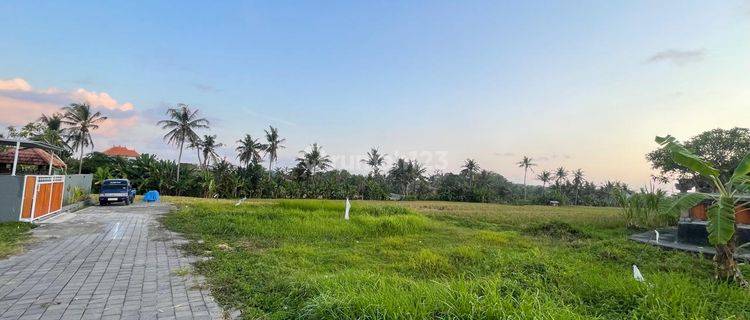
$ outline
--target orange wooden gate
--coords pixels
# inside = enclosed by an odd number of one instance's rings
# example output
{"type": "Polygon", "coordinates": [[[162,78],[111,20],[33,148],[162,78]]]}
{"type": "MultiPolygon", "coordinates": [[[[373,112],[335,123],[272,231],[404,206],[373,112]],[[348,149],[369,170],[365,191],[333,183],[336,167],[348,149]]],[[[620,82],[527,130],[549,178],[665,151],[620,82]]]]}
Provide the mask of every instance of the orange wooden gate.
{"type": "Polygon", "coordinates": [[[21,221],[31,221],[59,211],[62,207],[65,177],[59,175],[55,176],[43,175],[26,175],[24,182],[24,188],[20,218],[21,221]]]}

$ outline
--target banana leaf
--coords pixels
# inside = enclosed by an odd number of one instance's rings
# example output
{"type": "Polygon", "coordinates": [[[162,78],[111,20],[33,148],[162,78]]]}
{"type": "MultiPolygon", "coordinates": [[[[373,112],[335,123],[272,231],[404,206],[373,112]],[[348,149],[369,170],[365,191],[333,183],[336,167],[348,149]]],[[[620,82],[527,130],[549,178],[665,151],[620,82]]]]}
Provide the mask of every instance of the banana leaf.
{"type": "Polygon", "coordinates": [[[709,208],[708,213],[708,222],[707,227],[709,244],[713,245],[723,245],[728,243],[732,238],[734,234],[735,213],[734,210],[734,198],[728,195],[724,195],[720,197],[718,202],[709,208]]]}

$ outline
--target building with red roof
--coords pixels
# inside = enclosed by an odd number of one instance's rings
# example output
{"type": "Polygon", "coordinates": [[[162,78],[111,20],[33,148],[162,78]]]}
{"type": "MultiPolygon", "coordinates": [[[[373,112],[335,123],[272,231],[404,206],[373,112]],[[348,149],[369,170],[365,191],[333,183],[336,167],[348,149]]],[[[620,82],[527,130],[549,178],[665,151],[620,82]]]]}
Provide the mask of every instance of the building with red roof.
{"type": "MultiPolygon", "coordinates": [[[[18,153],[18,164],[37,166],[39,172],[46,172],[51,160],[53,168],[65,168],[66,164],[57,156],[53,156],[48,152],[39,148],[29,148],[25,149],[20,149],[18,153]]],[[[0,153],[0,173],[10,173],[11,169],[10,166],[14,163],[15,149],[10,149],[0,153]]]]}
{"type": "Polygon", "coordinates": [[[112,157],[135,158],[139,156],[139,154],[136,150],[129,149],[123,146],[114,146],[102,152],[106,155],[112,157]]]}

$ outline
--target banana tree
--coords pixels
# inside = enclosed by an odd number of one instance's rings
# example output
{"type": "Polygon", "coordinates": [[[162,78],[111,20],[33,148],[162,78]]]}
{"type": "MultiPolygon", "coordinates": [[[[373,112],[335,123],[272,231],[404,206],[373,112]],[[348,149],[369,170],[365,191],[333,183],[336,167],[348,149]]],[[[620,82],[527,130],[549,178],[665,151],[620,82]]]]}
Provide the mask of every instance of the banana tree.
{"type": "Polygon", "coordinates": [[[711,181],[716,192],[711,194],[697,192],[684,195],[671,202],[666,209],[670,214],[683,211],[707,200],[712,200],[712,204],[708,210],[708,221],[707,225],[708,241],[717,250],[714,259],[716,267],[716,278],[735,282],[748,289],[748,283],[744,278],[734,258],[735,247],[735,233],[736,229],[735,210],[745,210],[747,203],[740,198],[740,194],[748,191],[750,184],[750,154],[746,155],[735,169],[730,179],[726,182],[720,179],[720,171],[711,163],[697,156],[683,146],[673,137],[669,135],[665,137],[656,137],[656,142],[663,146],[668,151],[675,162],[697,173],[711,181]]]}

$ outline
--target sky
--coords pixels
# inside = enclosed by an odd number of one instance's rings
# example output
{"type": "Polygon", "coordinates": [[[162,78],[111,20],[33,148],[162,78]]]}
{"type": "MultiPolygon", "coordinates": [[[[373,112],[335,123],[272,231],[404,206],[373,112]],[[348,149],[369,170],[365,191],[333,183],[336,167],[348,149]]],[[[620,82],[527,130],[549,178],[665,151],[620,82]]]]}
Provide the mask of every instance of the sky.
{"type": "MultiPolygon", "coordinates": [[[[279,155],[281,166],[290,166],[301,150],[317,141],[334,160],[335,167],[363,173],[368,170],[359,161],[372,146],[394,158],[416,158],[432,170],[457,171],[467,157],[476,159],[482,168],[498,172],[515,182],[523,181],[523,171],[516,164],[525,154],[536,161],[535,171],[582,168],[590,182],[620,180],[637,187],[647,184],[652,171],[644,155],[655,148],[654,135],[672,134],[683,140],[713,128],[749,127],[750,103],[750,1],[268,1],[214,2],[78,1],[74,2],[0,1],[0,126],[22,125],[73,102],[87,102],[110,118],[94,134],[95,151],[119,144],[167,158],[176,158],[177,149],[163,142],[164,131],[155,125],[169,107],[185,102],[211,121],[211,130],[199,134],[216,134],[224,146],[219,153],[235,163],[235,142],[245,134],[261,137],[270,124],[287,140],[279,155]]],[[[185,161],[196,161],[196,151],[186,151],[185,161]]]]}

